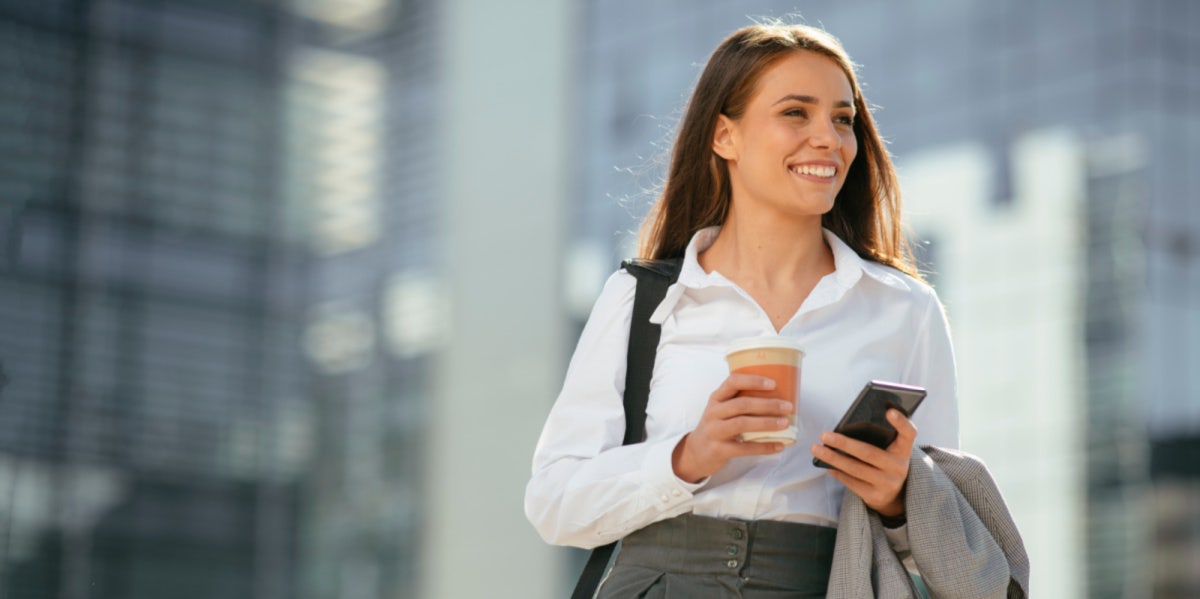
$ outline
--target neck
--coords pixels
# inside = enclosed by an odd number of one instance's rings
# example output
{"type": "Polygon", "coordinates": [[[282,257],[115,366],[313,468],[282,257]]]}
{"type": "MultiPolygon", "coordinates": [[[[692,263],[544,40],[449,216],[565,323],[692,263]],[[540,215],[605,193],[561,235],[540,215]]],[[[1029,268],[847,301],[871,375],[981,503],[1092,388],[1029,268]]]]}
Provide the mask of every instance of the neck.
{"type": "Polygon", "coordinates": [[[754,214],[739,214],[732,205],[728,216],[713,244],[700,255],[700,264],[707,271],[718,270],[725,276],[743,285],[748,283],[756,287],[783,288],[798,281],[815,280],[834,271],[834,262],[832,252],[825,242],[819,214],[794,220],[759,211],[754,214]]]}

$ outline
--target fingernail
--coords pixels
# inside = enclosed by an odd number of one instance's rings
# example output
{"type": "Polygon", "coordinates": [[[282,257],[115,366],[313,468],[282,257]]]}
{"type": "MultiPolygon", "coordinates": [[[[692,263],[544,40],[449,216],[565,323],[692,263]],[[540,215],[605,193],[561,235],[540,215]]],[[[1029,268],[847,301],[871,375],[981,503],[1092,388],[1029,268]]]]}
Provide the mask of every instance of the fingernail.
{"type": "Polygon", "coordinates": [[[776,421],[776,425],[780,427],[785,427],[789,424],[789,420],[786,418],[778,418],[776,421]]]}
{"type": "Polygon", "coordinates": [[[823,442],[827,444],[831,443],[834,439],[833,435],[827,432],[822,434],[820,438],[823,442]]]}
{"type": "Polygon", "coordinates": [[[780,404],[780,410],[784,413],[791,413],[793,409],[793,406],[791,402],[781,401],[780,404]]]}
{"type": "Polygon", "coordinates": [[[762,381],[762,389],[774,389],[776,384],[774,380],[765,377],[762,381]]]}

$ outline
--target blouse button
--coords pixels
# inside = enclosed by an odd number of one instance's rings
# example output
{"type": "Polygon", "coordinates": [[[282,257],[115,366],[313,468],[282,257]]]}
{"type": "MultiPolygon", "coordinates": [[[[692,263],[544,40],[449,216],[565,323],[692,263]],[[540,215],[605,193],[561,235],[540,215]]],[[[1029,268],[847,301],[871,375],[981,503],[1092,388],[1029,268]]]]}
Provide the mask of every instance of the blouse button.
{"type": "Polygon", "coordinates": [[[731,533],[732,538],[736,540],[740,540],[744,538],[744,534],[742,530],[734,528],[731,533]]]}
{"type": "Polygon", "coordinates": [[[736,568],[738,564],[737,560],[729,560],[726,565],[730,568],[736,568]]]}

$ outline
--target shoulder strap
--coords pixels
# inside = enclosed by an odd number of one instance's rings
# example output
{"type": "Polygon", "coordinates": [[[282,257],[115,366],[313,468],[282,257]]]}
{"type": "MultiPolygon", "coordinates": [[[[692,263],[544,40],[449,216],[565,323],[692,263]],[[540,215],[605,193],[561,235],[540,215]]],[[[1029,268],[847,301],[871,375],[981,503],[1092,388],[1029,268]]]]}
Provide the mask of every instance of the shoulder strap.
{"type": "MultiPolygon", "coordinates": [[[[667,260],[645,260],[635,259],[622,262],[622,267],[637,279],[627,355],[627,369],[623,401],[626,424],[623,445],[637,444],[645,440],[645,423],[650,381],[652,377],[655,357],[661,334],[661,327],[650,322],[649,318],[665,296],[668,287],[677,280],[682,262],[679,258],[667,260]]],[[[572,599],[591,599],[595,593],[611,559],[616,543],[612,543],[593,550],[572,595],[572,599]]]]}
{"type": "Polygon", "coordinates": [[[649,321],[650,317],[665,297],[668,287],[678,279],[681,259],[669,260],[625,260],[621,266],[637,279],[628,347],[624,400],[626,426],[623,445],[644,442],[646,411],[650,382],[652,377],[656,353],[661,334],[661,327],[649,321]]]}

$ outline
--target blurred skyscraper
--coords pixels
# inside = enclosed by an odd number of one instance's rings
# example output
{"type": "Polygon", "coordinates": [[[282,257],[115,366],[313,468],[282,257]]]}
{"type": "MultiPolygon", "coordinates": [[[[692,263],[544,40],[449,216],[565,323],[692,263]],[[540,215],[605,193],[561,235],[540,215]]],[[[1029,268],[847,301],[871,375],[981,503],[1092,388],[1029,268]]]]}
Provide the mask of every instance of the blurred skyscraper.
{"type": "Polygon", "coordinates": [[[1200,182],[1195,165],[1200,159],[1199,5],[1185,0],[949,3],[872,1],[813,7],[764,0],[741,3],[676,1],[588,1],[581,101],[580,196],[571,255],[576,282],[569,305],[581,320],[606,273],[632,251],[632,232],[655,192],[679,110],[707,55],[722,37],[754,16],[782,17],[799,8],[801,19],[838,35],[861,68],[865,91],[900,168],[909,216],[933,281],[947,305],[959,358],[963,445],[991,464],[1024,532],[1033,562],[1033,594],[1055,597],[1200,597],[1200,433],[1200,383],[1191,373],[1200,362],[1200,182]]]}
{"type": "Polygon", "coordinates": [[[0,1],[0,165],[0,362],[10,381],[0,395],[0,596],[17,598],[304,597],[398,597],[415,595],[428,362],[438,319],[428,317],[435,308],[432,156],[412,139],[431,140],[435,73],[431,3],[418,0],[177,1],[131,0],[0,1]]]}
{"type": "Polygon", "coordinates": [[[508,4],[479,0],[0,0],[0,328],[0,596],[16,599],[211,597],[380,599],[398,597],[556,596],[563,570],[521,515],[521,497],[537,432],[566,363],[559,259],[567,198],[568,113],[572,4],[546,0],[508,4]]]}

